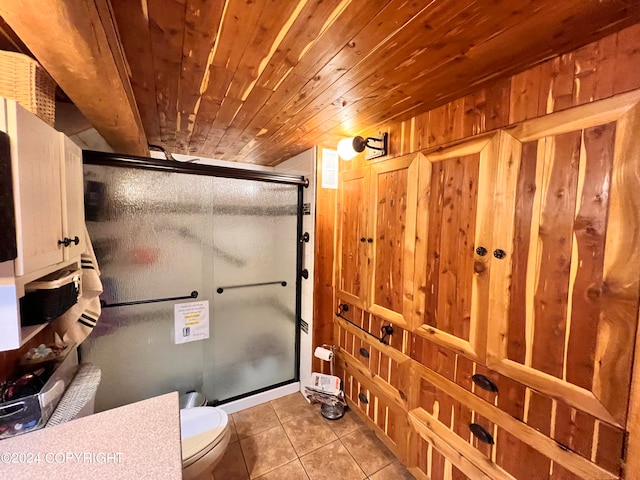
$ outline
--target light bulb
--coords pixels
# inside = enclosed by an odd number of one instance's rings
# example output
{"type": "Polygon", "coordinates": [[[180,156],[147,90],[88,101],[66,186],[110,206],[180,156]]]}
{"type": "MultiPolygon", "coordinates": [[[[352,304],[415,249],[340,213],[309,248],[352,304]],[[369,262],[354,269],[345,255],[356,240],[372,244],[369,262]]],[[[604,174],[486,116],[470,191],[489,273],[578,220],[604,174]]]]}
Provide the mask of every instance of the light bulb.
{"type": "Polygon", "coordinates": [[[344,138],[338,142],[337,148],[338,154],[343,160],[348,161],[352,160],[357,154],[353,147],[353,138],[344,138]]]}

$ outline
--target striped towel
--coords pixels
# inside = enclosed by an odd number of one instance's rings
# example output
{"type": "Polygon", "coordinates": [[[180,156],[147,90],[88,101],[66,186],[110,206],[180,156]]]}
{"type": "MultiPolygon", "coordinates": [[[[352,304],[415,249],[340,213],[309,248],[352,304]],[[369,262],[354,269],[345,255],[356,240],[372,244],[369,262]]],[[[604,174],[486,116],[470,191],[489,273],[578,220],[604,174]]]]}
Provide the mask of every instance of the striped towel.
{"type": "Polygon", "coordinates": [[[53,322],[53,329],[66,345],[74,343],[78,345],[91,333],[97,322],[101,312],[99,295],[104,291],[99,277],[100,273],[91,242],[85,225],[84,237],[87,250],[81,255],[82,279],[82,293],[76,304],[60,317],[53,322]]]}

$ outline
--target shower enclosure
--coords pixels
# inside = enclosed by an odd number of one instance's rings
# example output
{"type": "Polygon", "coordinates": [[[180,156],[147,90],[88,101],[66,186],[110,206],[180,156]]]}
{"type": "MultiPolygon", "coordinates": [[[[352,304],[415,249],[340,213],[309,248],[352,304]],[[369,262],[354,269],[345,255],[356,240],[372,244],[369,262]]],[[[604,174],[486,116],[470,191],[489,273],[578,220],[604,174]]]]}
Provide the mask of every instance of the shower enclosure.
{"type": "Polygon", "coordinates": [[[102,380],[96,401],[97,412],[175,390],[203,392],[212,404],[223,403],[298,380],[300,304],[302,177],[122,156],[85,152],[84,159],[86,219],[104,285],[102,314],[94,331],[81,346],[82,361],[96,364],[102,369],[102,380]],[[209,338],[181,343],[190,338],[190,324],[177,322],[175,311],[192,302],[208,302],[209,338]]]}

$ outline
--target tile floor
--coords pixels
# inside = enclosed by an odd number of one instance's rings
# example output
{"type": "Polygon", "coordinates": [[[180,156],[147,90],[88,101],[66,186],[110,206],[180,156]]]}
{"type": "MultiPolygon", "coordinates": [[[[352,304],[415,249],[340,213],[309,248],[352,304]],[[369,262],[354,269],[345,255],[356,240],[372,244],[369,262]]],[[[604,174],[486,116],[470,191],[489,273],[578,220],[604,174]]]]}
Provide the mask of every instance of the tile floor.
{"type": "Polygon", "coordinates": [[[410,480],[414,478],[365,424],[350,410],[341,420],[329,421],[321,417],[319,404],[309,405],[300,393],[296,393],[231,415],[232,438],[224,456],[214,471],[215,480],[365,480],[410,480]]]}

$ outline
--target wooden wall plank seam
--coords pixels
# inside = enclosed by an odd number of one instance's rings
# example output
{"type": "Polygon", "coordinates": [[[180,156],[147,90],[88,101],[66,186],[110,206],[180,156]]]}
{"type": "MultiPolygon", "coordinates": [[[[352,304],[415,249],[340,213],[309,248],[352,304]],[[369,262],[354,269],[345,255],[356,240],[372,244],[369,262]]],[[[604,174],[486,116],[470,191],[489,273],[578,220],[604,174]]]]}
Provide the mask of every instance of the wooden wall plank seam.
{"type": "Polygon", "coordinates": [[[30,0],[16,1],[0,3],[0,14],[25,43],[46,70],[77,106],[90,123],[95,126],[112,148],[123,153],[144,156],[148,155],[147,141],[137,106],[133,100],[133,93],[112,15],[110,4],[105,0],[99,0],[70,2],[54,1],[44,3],[30,0]]]}

